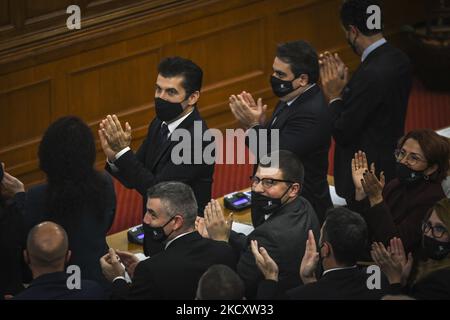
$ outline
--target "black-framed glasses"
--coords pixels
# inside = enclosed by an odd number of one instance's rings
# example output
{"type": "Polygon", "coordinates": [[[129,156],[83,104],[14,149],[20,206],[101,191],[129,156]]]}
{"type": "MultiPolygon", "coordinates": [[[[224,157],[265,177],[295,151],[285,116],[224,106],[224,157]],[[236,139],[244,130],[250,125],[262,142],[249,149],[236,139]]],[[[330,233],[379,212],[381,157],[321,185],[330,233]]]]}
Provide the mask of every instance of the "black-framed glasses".
{"type": "Polygon", "coordinates": [[[398,162],[405,158],[408,163],[413,166],[419,162],[428,162],[419,155],[415,153],[408,153],[403,149],[397,149],[394,151],[394,155],[398,162]]]}
{"type": "Polygon", "coordinates": [[[424,234],[430,231],[431,229],[431,232],[434,238],[440,238],[446,233],[448,233],[448,231],[444,226],[438,225],[433,227],[429,221],[424,221],[422,224],[422,231],[424,234]]]}
{"type": "Polygon", "coordinates": [[[290,183],[292,184],[296,182],[289,180],[276,179],[268,178],[264,178],[260,179],[259,177],[255,176],[250,176],[250,178],[252,186],[254,186],[258,185],[261,181],[263,188],[267,189],[270,188],[280,182],[290,183]]]}

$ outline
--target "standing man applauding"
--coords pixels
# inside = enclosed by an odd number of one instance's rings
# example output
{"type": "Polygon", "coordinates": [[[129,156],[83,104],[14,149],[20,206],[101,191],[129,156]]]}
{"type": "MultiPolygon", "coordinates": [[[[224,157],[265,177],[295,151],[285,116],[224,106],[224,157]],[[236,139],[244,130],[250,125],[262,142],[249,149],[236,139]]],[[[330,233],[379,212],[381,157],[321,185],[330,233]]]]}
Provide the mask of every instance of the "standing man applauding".
{"type": "Polygon", "coordinates": [[[348,70],[338,55],[326,52],[320,56],[322,87],[328,99],[333,121],[333,134],[336,144],[334,159],[334,176],[337,195],[346,198],[348,204],[354,200],[354,190],[350,168],[351,160],[356,152],[362,149],[366,153],[369,163],[375,163],[376,167],[384,171],[387,182],[395,176],[395,161],[394,152],[398,140],[404,133],[404,128],[407,106],[412,83],[412,75],[410,62],[407,56],[387,42],[383,35],[381,9],[376,0],[346,0],[341,9],[341,21],[348,43],[356,54],[361,57],[361,64],[348,81],[348,70]],[[376,19],[379,12],[379,26],[371,20],[376,19]],[[375,10],[373,14],[367,13],[375,10]]]}
{"type": "MultiPolygon", "coordinates": [[[[124,131],[117,117],[108,115],[100,124],[99,134],[102,147],[107,157],[106,169],[126,187],[135,189],[146,199],[147,190],[158,183],[164,181],[177,181],[185,183],[193,189],[201,216],[205,206],[211,197],[211,189],[214,164],[207,164],[203,160],[198,165],[194,161],[194,145],[202,146],[201,153],[206,145],[202,140],[203,134],[207,129],[206,123],[201,117],[196,106],[200,96],[203,73],[200,67],[191,61],[180,57],[172,57],[162,60],[158,68],[158,74],[155,87],[155,106],[156,116],[150,124],[147,136],[136,154],[130,149],[131,135],[131,126],[126,122],[124,131]],[[191,139],[189,163],[183,161],[180,165],[173,158],[172,151],[179,142],[171,140],[171,136],[177,129],[189,131],[191,139]],[[201,125],[202,135],[194,135],[194,124],[201,125]]],[[[144,223],[145,240],[144,245],[144,250],[147,255],[157,253],[163,249],[162,245],[151,240],[151,234],[148,226],[144,223]]]]}

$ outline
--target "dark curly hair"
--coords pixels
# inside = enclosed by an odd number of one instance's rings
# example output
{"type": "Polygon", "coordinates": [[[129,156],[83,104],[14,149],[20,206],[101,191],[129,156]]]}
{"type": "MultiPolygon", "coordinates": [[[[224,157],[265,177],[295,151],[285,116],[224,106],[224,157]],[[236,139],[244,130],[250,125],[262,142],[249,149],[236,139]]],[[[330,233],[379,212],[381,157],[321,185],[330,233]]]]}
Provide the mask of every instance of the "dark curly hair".
{"type": "Polygon", "coordinates": [[[94,137],[89,127],[79,118],[72,116],[67,116],[59,119],[50,125],[43,136],[38,152],[40,163],[40,168],[47,174],[48,188],[46,203],[51,218],[63,225],[67,225],[67,221],[73,221],[88,208],[97,212],[99,216],[103,214],[106,207],[106,199],[105,190],[107,181],[94,167],[96,156],[96,151],[94,137]]]}

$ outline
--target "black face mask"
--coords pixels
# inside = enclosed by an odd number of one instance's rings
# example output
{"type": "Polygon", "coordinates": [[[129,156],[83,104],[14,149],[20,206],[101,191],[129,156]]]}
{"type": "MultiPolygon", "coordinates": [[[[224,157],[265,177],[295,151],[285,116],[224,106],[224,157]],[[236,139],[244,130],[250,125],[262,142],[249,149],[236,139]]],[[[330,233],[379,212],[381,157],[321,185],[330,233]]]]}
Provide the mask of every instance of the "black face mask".
{"type": "Polygon", "coordinates": [[[450,242],[442,242],[430,237],[424,235],[423,238],[423,245],[424,251],[428,258],[435,260],[441,260],[447,257],[447,256],[450,252],[450,242]]]}
{"type": "Polygon", "coordinates": [[[283,97],[289,94],[295,90],[297,90],[293,88],[292,82],[296,79],[289,81],[282,80],[272,75],[270,79],[270,81],[272,88],[273,93],[278,97],[283,97]]]}
{"type": "Polygon", "coordinates": [[[153,240],[161,243],[165,242],[170,235],[173,231],[173,230],[167,235],[165,234],[164,229],[165,226],[174,219],[175,216],[172,216],[163,226],[157,227],[153,227],[149,225],[147,225],[147,229],[151,232],[151,236],[153,240]]]}
{"type": "Polygon", "coordinates": [[[400,182],[405,183],[413,183],[419,181],[423,179],[428,180],[428,176],[427,176],[422,172],[424,171],[416,171],[410,168],[404,164],[397,162],[396,165],[396,175],[400,182]]]}
{"type": "Polygon", "coordinates": [[[268,197],[260,193],[254,192],[256,191],[251,191],[251,210],[255,210],[263,213],[264,214],[272,214],[283,206],[282,199],[285,195],[290,189],[292,185],[291,185],[284,193],[280,198],[274,198],[268,197]]]}
{"type": "Polygon", "coordinates": [[[173,120],[179,116],[184,110],[181,103],[173,103],[166,100],[160,99],[162,98],[155,98],[155,109],[157,117],[162,121],[168,122],[169,121],[173,120]]]}

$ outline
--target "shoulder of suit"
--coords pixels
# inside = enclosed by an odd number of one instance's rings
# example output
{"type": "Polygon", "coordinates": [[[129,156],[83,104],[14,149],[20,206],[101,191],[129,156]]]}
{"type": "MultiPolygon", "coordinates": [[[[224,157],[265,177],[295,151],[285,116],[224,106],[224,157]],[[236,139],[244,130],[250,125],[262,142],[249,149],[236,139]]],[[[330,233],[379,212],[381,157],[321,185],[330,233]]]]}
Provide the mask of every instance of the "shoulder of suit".
{"type": "Polygon", "coordinates": [[[208,244],[209,246],[219,249],[227,250],[231,249],[230,244],[224,241],[218,241],[206,238],[202,238],[201,241],[208,244]]]}
{"type": "Polygon", "coordinates": [[[369,55],[368,60],[370,58],[364,69],[369,70],[383,70],[382,66],[389,65],[409,64],[410,60],[408,56],[401,50],[397,48],[392,46],[388,42],[387,44],[379,48],[375,51],[369,55]],[[371,57],[372,54],[375,55],[371,57]]]}
{"type": "Polygon", "coordinates": [[[43,184],[36,185],[31,187],[27,190],[27,193],[37,193],[46,191],[48,187],[48,185],[47,183],[43,183],[43,184]]]}
{"type": "Polygon", "coordinates": [[[288,108],[293,109],[290,115],[293,117],[304,114],[305,112],[317,114],[324,110],[328,110],[328,106],[323,93],[319,87],[318,90],[307,99],[305,100],[300,99],[300,97],[291,104],[288,108]]]}

